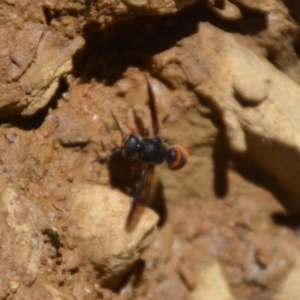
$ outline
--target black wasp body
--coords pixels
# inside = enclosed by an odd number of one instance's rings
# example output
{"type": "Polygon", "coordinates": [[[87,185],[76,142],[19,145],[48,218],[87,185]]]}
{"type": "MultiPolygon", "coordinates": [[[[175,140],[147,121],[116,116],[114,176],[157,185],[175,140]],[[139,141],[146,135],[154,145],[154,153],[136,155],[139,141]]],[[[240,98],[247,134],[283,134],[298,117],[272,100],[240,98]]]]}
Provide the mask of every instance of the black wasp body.
{"type": "Polygon", "coordinates": [[[177,145],[168,148],[165,143],[165,139],[162,139],[159,135],[159,130],[155,99],[153,92],[147,77],[146,78],[148,95],[149,97],[149,106],[151,115],[152,127],[154,136],[152,138],[144,135],[138,132],[129,134],[125,136],[120,125],[117,120],[114,114],[110,112],[121,134],[122,140],[122,146],[118,148],[109,155],[105,157],[96,158],[98,162],[103,163],[116,154],[121,152],[124,156],[138,161],[144,165],[144,169],[138,186],[133,198],[133,204],[127,220],[127,228],[133,226],[130,226],[131,221],[136,212],[139,203],[145,204],[147,199],[147,191],[149,191],[149,186],[151,182],[151,179],[155,165],[165,162],[170,169],[179,169],[185,165],[189,156],[188,152],[184,147],[177,145]]]}
{"type": "Polygon", "coordinates": [[[160,138],[146,138],[148,137],[143,138],[138,134],[129,134],[125,139],[123,147],[123,151],[124,155],[130,157],[134,158],[135,157],[140,161],[146,164],[156,165],[157,164],[161,164],[164,160],[166,156],[166,147],[160,138]]]}
{"type": "Polygon", "coordinates": [[[178,145],[168,148],[162,139],[158,136],[152,138],[146,137],[142,137],[137,132],[136,134],[132,134],[125,136],[124,143],[122,147],[122,151],[123,155],[131,158],[135,158],[144,163],[149,165],[153,165],[160,164],[164,162],[172,169],[177,169],[181,167],[186,164],[188,157],[187,151],[183,147],[178,145]]]}

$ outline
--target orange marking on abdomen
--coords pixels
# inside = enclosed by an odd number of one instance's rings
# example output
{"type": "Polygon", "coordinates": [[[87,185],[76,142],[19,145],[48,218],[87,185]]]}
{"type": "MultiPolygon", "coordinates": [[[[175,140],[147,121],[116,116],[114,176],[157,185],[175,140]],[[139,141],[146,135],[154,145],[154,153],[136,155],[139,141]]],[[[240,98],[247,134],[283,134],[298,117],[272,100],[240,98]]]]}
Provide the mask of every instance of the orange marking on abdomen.
{"type": "Polygon", "coordinates": [[[183,147],[179,145],[177,145],[175,146],[176,150],[176,158],[174,162],[171,166],[172,169],[178,169],[184,166],[186,163],[189,157],[190,156],[188,150],[183,147]]]}

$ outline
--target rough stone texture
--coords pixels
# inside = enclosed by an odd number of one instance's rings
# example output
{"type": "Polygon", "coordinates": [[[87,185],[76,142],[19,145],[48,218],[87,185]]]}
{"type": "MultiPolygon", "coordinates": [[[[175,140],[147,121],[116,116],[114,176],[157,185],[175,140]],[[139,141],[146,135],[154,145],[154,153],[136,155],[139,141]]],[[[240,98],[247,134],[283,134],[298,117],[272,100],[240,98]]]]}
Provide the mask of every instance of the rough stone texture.
{"type": "MultiPolygon", "coordinates": [[[[174,300],[191,299],[201,288],[200,299],[214,295],[226,295],[231,299],[281,299],[297,297],[297,280],[299,265],[299,220],[286,213],[299,211],[299,191],[297,185],[299,158],[299,130],[298,111],[300,74],[299,53],[299,19],[296,1],[211,0],[207,1],[133,1],[5,0],[0,2],[0,115],[10,117],[1,118],[0,135],[0,174],[22,200],[12,202],[13,211],[1,204],[1,252],[0,263],[3,280],[0,285],[1,299],[67,299],[88,300],[111,299],[170,299],[174,300]],[[187,148],[191,155],[188,163],[183,169],[172,172],[164,165],[156,166],[153,181],[157,187],[151,205],[160,216],[158,233],[152,241],[142,241],[142,230],[153,230],[157,215],[145,209],[136,231],[129,234],[123,228],[130,202],[126,194],[133,194],[140,178],[139,164],[116,155],[108,164],[95,163],[95,157],[110,153],[123,142],[109,111],[114,112],[125,134],[135,131],[137,126],[132,107],[151,135],[151,124],[145,80],[146,71],[155,94],[161,135],[168,146],[179,144],[187,148]],[[106,204],[113,194],[119,206],[106,204]],[[40,206],[48,216],[37,217],[39,210],[40,206]],[[218,287],[211,284],[211,276],[218,279],[218,287]],[[35,220],[50,219],[43,225],[35,220]],[[16,211],[20,217],[9,219],[16,211]],[[16,252],[21,259],[12,258],[16,252]],[[141,252],[148,242],[149,248],[141,252]]],[[[2,197],[7,196],[7,184],[3,184],[2,197]]]]}
{"type": "Polygon", "coordinates": [[[242,13],[239,7],[227,0],[225,0],[223,5],[224,6],[220,8],[216,6],[212,6],[212,11],[219,17],[225,20],[232,21],[237,21],[242,19],[242,13]]]}
{"type": "Polygon", "coordinates": [[[217,262],[212,262],[203,266],[199,265],[197,268],[197,286],[193,294],[192,299],[195,300],[217,299],[224,300],[233,300],[235,299],[231,293],[223,275],[220,267],[217,262]]]}
{"type": "Polygon", "coordinates": [[[0,6],[2,12],[0,22],[1,26],[0,33],[0,41],[1,45],[0,61],[1,65],[0,74],[0,115],[2,116],[20,113],[24,115],[32,115],[49,104],[57,89],[60,81],[62,77],[70,72],[72,68],[72,56],[83,44],[82,38],[77,37],[73,40],[65,38],[65,35],[55,30],[55,28],[50,29],[45,26],[45,16],[42,9],[44,1],[3,1],[0,6]]]}
{"type": "Polygon", "coordinates": [[[15,295],[13,295],[11,299],[16,300],[38,300],[42,299],[49,300],[75,300],[79,298],[74,297],[71,293],[57,289],[57,288],[48,284],[41,284],[37,283],[32,287],[24,287],[24,286],[19,289],[18,290],[15,295]]]}
{"type": "Polygon", "coordinates": [[[276,294],[273,299],[276,300],[292,299],[296,299],[299,295],[299,289],[297,285],[297,283],[300,273],[300,267],[299,256],[294,267],[289,274],[284,282],[280,285],[279,290],[276,294]]]}
{"type": "Polygon", "coordinates": [[[66,116],[59,116],[58,119],[58,127],[57,132],[58,138],[61,144],[67,147],[79,145],[83,146],[88,144],[90,140],[90,133],[86,131],[82,131],[82,128],[86,127],[85,126],[85,124],[82,124],[71,119],[66,116]]]}
{"type": "Polygon", "coordinates": [[[277,7],[277,5],[278,5],[276,0],[232,0],[230,1],[240,6],[245,8],[263,13],[267,13],[269,12],[273,9],[277,7]]]}
{"type": "MultiPolygon", "coordinates": [[[[126,18],[133,18],[133,11],[135,16],[143,14],[149,14],[164,15],[178,12],[196,1],[191,0],[182,2],[128,1],[118,2],[94,1],[88,6],[86,2],[68,1],[63,2],[57,1],[47,1],[43,3],[45,20],[38,12],[30,19],[25,18],[25,25],[20,30],[20,22],[8,20],[9,26],[3,27],[0,32],[0,41],[3,46],[1,60],[3,77],[0,82],[0,87],[3,91],[0,98],[0,115],[7,115],[19,113],[26,116],[32,115],[49,104],[58,87],[61,77],[72,72],[72,56],[83,44],[82,39],[74,32],[74,28],[86,25],[86,21],[77,21],[69,14],[64,15],[59,22],[54,18],[57,13],[76,11],[79,15],[84,14],[88,9],[91,20],[98,20],[100,25],[105,26],[119,19],[126,18]],[[65,32],[73,39],[67,39],[56,30],[54,30],[61,25],[65,27],[65,32]],[[45,27],[45,22],[52,23],[54,31],[45,27]],[[14,36],[14,39],[9,39],[9,36],[14,36]]],[[[278,26],[272,20],[277,17],[279,4],[273,0],[266,1],[234,1],[235,5],[227,0],[220,7],[219,3],[210,2],[210,7],[218,16],[227,20],[235,21],[240,20],[242,16],[239,7],[271,14],[267,21],[270,28],[278,26]]],[[[271,54],[278,65],[285,68],[289,65],[287,71],[292,78],[300,79],[299,66],[295,52],[293,62],[289,62],[285,53],[293,53],[291,43],[285,43],[284,49],[270,49],[271,54]]],[[[267,30],[274,35],[262,33],[263,37],[260,41],[266,45],[268,39],[274,39],[279,31],[276,27],[275,30],[267,30]]],[[[16,11],[17,16],[27,3],[20,3],[15,6],[16,11]]],[[[268,42],[269,48],[274,48],[273,42],[268,42]]],[[[284,22],[281,26],[283,31],[287,22],[284,22]]]]}
{"type": "Polygon", "coordinates": [[[16,30],[15,35],[15,39],[9,39],[9,35],[13,32],[10,32],[10,28],[2,27],[1,34],[1,39],[3,42],[5,37],[10,42],[6,44],[7,48],[2,49],[3,52],[9,54],[6,56],[2,55],[2,68],[4,68],[7,73],[5,78],[2,78],[2,83],[7,82],[18,81],[30,66],[35,57],[38,46],[42,37],[44,28],[41,24],[26,23],[22,30],[16,30]]]}
{"type": "Polygon", "coordinates": [[[158,218],[156,214],[146,207],[136,227],[131,233],[126,233],[126,222],[131,204],[130,198],[119,192],[101,186],[86,184],[72,188],[69,203],[70,210],[68,218],[68,230],[72,240],[68,241],[71,248],[78,247],[82,258],[87,263],[91,263],[98,270],[100,278],[105,284],[112,286],[116,286],[120,281],[126,272],[128,272],[139,258],[141,254],[148,246],[154,235],[158,218]]]}
{"type": "Polygon", "coordinates": [[[272,82],[270,76],[266,77],[266,74],[262,74],[255,72],[253,74],[249,73],[245,74],[245,76],[241,75],[233,77],[233,88],[235,93],[236,98],[238,98],[241,103],[245,105],[258,104],[263,101],[268,97],[270,90],[272,82]]]}
{"type": "Polygon", "coordinates": [[[1,246],[0,255],[1,267],[0,284],[1,288],[0,297],[3,299],[16,292],[23,283],[27,286],[31,286],[37,277],[39,270],[43,244],[42,230],[49,228],[49,221],[46,216],[34,203],[22,196],[10,187],[6,187],[1,185],[1,205],[0,209],[1,217],[1,246]]]}
{"type": "Polygon", "coordinates": [[[286,200],[287,209],[295,213],[300,211],[300,202],[296,200],[300,192],[300,187],[297,180],[300,169],[300,164],[296,163],[300,158],[300,142],[298,133],[300,129],[300,123],[298,109],[298,96],[300,92],[299,86],[269,63],[239,43],[232,34],[225,34],[208,24],[200,24],[199,32],[192,37],[182,40],[177,47],[156,56],[154,60],[157,70],[163,75],[165,79],[174,84],[179,79],[194,87],[200,97],[205,97],[211,104],[222,118],[227,130],[228,141],[233,151],[249,153],[255,162],[261,166],[265,171],[275,177],[294,197],[295,201],[286,200]],[[255,92],[251,92],[254,82],[256,85],[255,92]],[[253,102],[261,102],[260,105],[253,106],[253,102]],[[175,64],[177,72],[172,72],[175,64]],[[288,174],[283,170],[289,170],[288,174]]]}
{"type": "Polygon", "coordinates": [[[283,72],[293,80],[299,84],[300,82],[300,65],[297,52],[294,46],[297,44],[297,36],[299,36],[299,26],[294,20],[289,17],[288,12],[284,6],[279,4],[280,6],[270,12],[265,20],[265,28],[258,33],[257,38],[258,43],[262,45],[267,52],[268,58],[283,72]],[[276,21],[281,18],[281,23],[276,21]]]}
{"type": "MultiPolygon", "coordinates": [[[[14,51],[9,57],[13,60],[7,68],[6,79],[7,83],[2,83],[2,88],[3,92],[0,97],[0,114],[6,115],[19,112],[23,115],[32,115],[44,107],[48,104],[58,88],[59,82],[62,76],[70,72],[72,68],[72,61],[71,56],[83,43],[79,37],[72,41],[68,41],[58,34],[52,31],[43,31],[39,29],[32,30],[30,27],[28,30],[33,31],[33,37],[37,38],[29,44],[28,57],[22,58],[28,54],[23,52],[20,60],[18,56],[18,52],[14,51]]],[[[29,35],[25,31],[20,34],[21,37],[29,35]]],[[[7,52],[12,51],[8,47],[7,52]]],[[[22,39],[17,42],[22,43],[22,39]]]]}
{"type": "Polygon", "coordinates": [[[72,67],[72,56],[83,44],[83,40],[79,37],[73,40],[66,40],[53,32],[45,32],[38,46],[35,59],[20,81],[22,89],[29,95],[24,97],[24,102],[28,105],[21,111],[22,115],[32,115],[42,108],[44,108],[50,101],[58,87],[60,78],[71,71],[72,67]]]}

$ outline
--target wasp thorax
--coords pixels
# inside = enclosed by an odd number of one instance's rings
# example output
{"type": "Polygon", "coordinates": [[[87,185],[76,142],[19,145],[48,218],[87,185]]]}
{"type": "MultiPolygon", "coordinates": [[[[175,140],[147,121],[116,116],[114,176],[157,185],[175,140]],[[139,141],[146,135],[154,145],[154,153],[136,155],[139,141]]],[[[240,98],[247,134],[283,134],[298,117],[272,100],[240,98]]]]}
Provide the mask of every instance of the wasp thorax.
{"type": "Polygon", "coordinates": [[[138,152],[138,156],[141,161],[148,164],[159,164],[163,162],[165,158],[166,154],[166,147],[161,140],[161,139],[157,138],[151,139],[153,138],[144,138],[140,144],[140,148],[138,152]]]}
{"type": "Polygon", "coordinates": [[[140,140],[141,140],[140,136],[132,134],[131,134],[126,137],[124,142],[123,151],[124,155],[131,158],[136,156],[140,147],[140,140]]]}

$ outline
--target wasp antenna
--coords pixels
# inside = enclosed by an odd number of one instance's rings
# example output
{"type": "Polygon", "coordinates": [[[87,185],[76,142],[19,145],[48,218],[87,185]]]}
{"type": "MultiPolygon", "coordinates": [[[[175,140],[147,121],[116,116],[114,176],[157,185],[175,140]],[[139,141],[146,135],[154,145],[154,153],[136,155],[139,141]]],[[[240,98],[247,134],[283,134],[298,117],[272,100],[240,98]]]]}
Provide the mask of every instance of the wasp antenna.
{"type": "Polygon", "coordinates": [[[117,119],[112,111],[110,111],[111,115],[113,118],[116,124],[118,129],[120,132],[123,143],[124,141],[124,134],[120,125],[117,119]]]}

